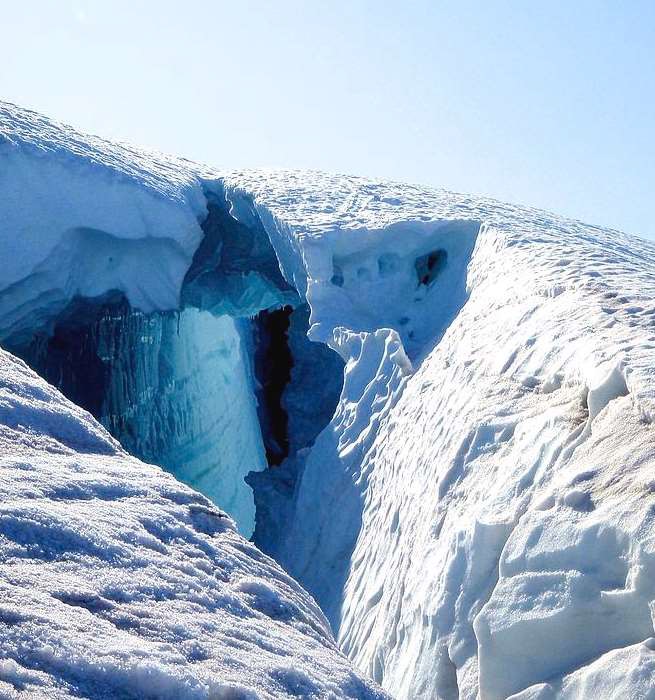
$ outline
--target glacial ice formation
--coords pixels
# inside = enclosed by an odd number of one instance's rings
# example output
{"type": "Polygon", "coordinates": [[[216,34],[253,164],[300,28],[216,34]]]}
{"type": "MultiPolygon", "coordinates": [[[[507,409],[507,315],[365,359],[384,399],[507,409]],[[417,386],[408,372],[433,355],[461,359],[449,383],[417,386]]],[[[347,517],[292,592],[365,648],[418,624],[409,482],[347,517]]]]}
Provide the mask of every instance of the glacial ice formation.
{"type": "MultiPolygon", "coordinates": [[[[221,172],[86,137],[10,105],[0,110],[0,206],[7,210],[0,250],[9,267],[0,289],[0,342],[23,353],[40,332],[49,344],[72,307],[120,295],[127,318],[181,324],[180,340],[165,341],[185,358],[211,357],[211,342],[230,345],[230,388],[208,379],[225,358],[179,364],[179,390],[168,403],[165,392],[152,405],[154,442],[162,440],[157,423],[172,405],[189,407],[181,413],[190,446],[209,419],[227,427],[225,439],[204,446],[217,469],[198,485],[220,505],[230,505],[249,535],[256,503],[254,544],[272,556],[313,595],[328,619],[342,649],[358,667],[398,698],[543,699],[561,697],[646,697],[655,685],[655,520],[653,424],[655,417],[655,247],[652,243],[539,211],[428,188],[311,172],[281,171],[221,172]],[[239,504],[229,502],[233,477],[239,504]]],[[[197,455],[185,454],[165,465],[184,478],[197,455]]],[[[134,421],[134,441],[147,440],[146,420],[134,421]]]]}
{"type": "Polygon", "coordinates": [[[267,465],[258,423],[253,381],[248,354],[243,337],[249,328],[241,320],[192,308],[177,312],[145,313],[132,310],[122,294],[116,299],[74,300],[57,318],[51,330],[35,334],[21,346],[10,336],[4,346],[19,356],[78,405],[90,411],[133,456],[160,465],[219,504],[239,523],[240,530],[250,536],[255,522],[254,502],[243,486],[243,477],[251,471],[265,469],[267,465]]]}
{"type": "MultiPolygon", "coordinates": [[[[241,532],[250,537],[255,526],[255,504],[244,477],[281,461],[289,452],[278,448],[271,425],[282,414],[286,431],[285,389],[299,407],[303,397],[285,382],[273,393],[257,371],[277,364],[274,357],[261,357],[261,348],[271,346],[258,315],[297,306],[296,319],[306,319],[298,293],[282,276],[275,252],[256,214],[244,225],[229,214],[229,204],[220,180],[189,181],[182,192],[171,192],[171,183],[127,169],[122,160],[112,165],[87,151],[75,159],[72,153],[58,151],[57,135],[42,127],[39,145],[19,140],[21,120],[29,117],[14,109],[4,153],[6,166],[0,188],[7,211],[7,230],[20,231],[28,249],[16,248],[12,235],[7,238],[8,271],[0,294],[0,337],[4,346],[22,358],[78,404],[90,411],[134,455],[162,466],[221,505],[236,520],[241,532]],[[57,200],[53,211],[47,208],[49,198],[57,200]],[[35,251],[30,245],[31,240],[42,241],[35,251]],[[30,214],[21,218],[21,207],[30,214]]],[[[293,416],[290,425],[313,423],[303,443],[294,442],[294,452],[308,444],[329,421],[338,397],[341,368],[337,359],[321,362],[334,372],[326,385],[315,383],[316,391],[293,416]],[[316,412],[316,398],[324,411],[316,412]]],[[[311,343],[295,341],[297,363],[306,365],[330,352],[311,343]]],[[[306,327],[293,331],[304,339],[306,327]]]]}

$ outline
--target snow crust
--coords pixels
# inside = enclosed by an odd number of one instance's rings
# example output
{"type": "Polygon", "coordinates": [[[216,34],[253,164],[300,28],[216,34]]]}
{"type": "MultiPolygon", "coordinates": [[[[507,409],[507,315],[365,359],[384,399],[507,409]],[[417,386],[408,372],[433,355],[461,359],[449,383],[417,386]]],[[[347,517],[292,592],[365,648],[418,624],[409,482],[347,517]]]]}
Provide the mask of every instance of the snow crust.
{"type": "MultiPolygon", "coordinates": [[[[4,335],[43,325],[53,315],[49,304],[118,287],[143,311],[177,308],[182,281],[201,239],[207,191],[221,192],[233,218],[247,229],[264,228],[286,280],[311,309],[309,337],[338,351],[345,363],[343,389],[334,417],[309,448],[300,451],[267,480],[263,471],[254,479],[271,517],[257,540],[314,596],[328,618],[345,654],[397,698],[457,698],[646,697],[654,685],[655,524],[653,422],[655,418],[655,246],[645,241],[536,210],[428,188],[311,172],[267,171],[220,172],[89,139],[15,107],[1,107],[0,198],[12,216],[0,237],[0,255],[13,262],[0,295],[0,329],[4,335]],[[105,236],[117,246],[147,246],[147,255],[121,252],[119,273],[95,256],[105,236]],[[116,209],[120,192],[121,214],[97,218],[106,201],[116,209]],[[20,189],[9,172],[26,171],[20,189]],[[134,280],[132,264],[149,258],[134,280]],[[43,205],[26,214],[34,197],[43,205]]],[[[103,511],[91,510],[90,523],[103,511]]]]}
{"type": "MultiPolygon", "coordinates": [[[[293,499],[291,525],[272,547],[281,562],[314,594],[328,616],[345,652],[397,698],[504,698],[520,692],[527,697],[584,697],[592,687],[602,697],[636,697],[652,685],[653,534],[652,493],[654,390],[655,247],[645,241],[541,212],[427,189],[312,173],[242,173],[226,177],[227,186],[251,201],[277,236],[291,235],[301,249],[308,301],[312,308],[312,336],[338,347],[346,361],[344,388],[335,417],[307,457],[293,499]],[[415,310],[423,300],[395,293],[398,288],[381,282],[374,263],[390,246],[401,257],[425,252],[415,241],[428,238],[430,248],[449,245],[436,232],[454,224],[449,233],[464,256],[459,288],[466,303],[442,315],[437,282],[428,288],[430,317],[415,310]],[[335,250],[370,271],[370,278],[353,287],[353,298],[374,317],[365,320],[343,297],[332,279],[335,250]],[[414,348],[396,322],[402,307],[404,316],[419,319],[422,344],[414,348]],[[611,666],[614,653],[626,675],[611,666]]],[[[287,274],[297,280],[302,274],[287,267],[287,274]]]]}
{"type": "Polygon", "coordinates": [[[159,469],[129,457],[97,423],[8,353],[0,351],[0,691],[1,697],[186,698],[235,698],[326,697],[381,698],[385,695],[353,669],[336,647],[326,620],[312,599],[274,562],[237,534],[233,521],[204,497],[159,469]]]}

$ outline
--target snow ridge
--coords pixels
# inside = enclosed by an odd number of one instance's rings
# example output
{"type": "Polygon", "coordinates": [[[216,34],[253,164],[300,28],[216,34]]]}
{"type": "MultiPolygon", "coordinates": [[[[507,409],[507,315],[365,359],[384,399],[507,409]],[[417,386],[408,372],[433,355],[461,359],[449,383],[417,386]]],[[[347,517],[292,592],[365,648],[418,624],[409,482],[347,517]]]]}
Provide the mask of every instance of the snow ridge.
{"type": "MultiPolygon", "coordinates": [[[[294,495],[295,516],[277,551],[286,568],[314,594],[338,632],[340,645],[356,663],[398,697],[560,697],[593,682],[603,697],[635,696],[653,680],[651,605],[655,597],[650,574],[653,528],[650,470],[655,460],[651,435],[655,409],[652,323],[655,316],[655,246],[645,241],[532,210],[406,186],[317,174],[239,174],[226,177],[227,188],[250,198],[263,221],[294,237],[301,245],[313,323],[310,336],[343,349],[338,339],[358,333],[365,344],[345,345],[346,381],[337,414],[308,456],[294,495]],[[380,288],[376,258],[385,248],[387,231],[392,231],[395,251],[413,250],[410,231],[428,232],[451,222],[480,222],[474,250],[466,267],[466,301],[443,322],[434,296],[430,308],[437,321],[422,317],[424,342],[408,374],[406,358],[392,371],[380,358],[383,331],[365,323],[335,292],[334,264],[342,244],[371,277],[353,293],[370,307],[395,298],[380,288]],[[350,406],[365,416],[363,433],[349,428],[359,423],[342,417],[350,406]],[[612,664],[620,657],[631,681],[617,685],[612,664]],[[348,376],[356,372],[365,376],[356,383],[369,393],[350,392],[348,376]]],[[[401,327],[389,331],[410,347],[401,327]]]]}
{"type": "Polygon", "coordinates": [[[38,113],[3,101],[0,105],[0,142],[5,153],[15,149],[36,157],[61,160],[72,166],[82,166],[98,175],[131,182],[165,199],[181,203],[202,202],[197,191],[198,176],[201,172],[208,174],[213,172],[210,168],[176,157],[135,147],[125,143],[118,144],[99,137],[80,133],[68,125],[58,122],[38,113]]]}
{"type": "Polygon", "coordinates": [[[0,350],[0,465],[3,477],[0,487],[0,628],[1,632],[0,693],[5,697],[75,697],[240,698],[321,697],[382,698],[384,694],[352,670],[346,659],[337,650],[327,623],[314,601],[280,567],[237,534],[232,520],[205,498],[158,469],[128,456],[90,416],[66,400],[18,360],[0,350]]]}

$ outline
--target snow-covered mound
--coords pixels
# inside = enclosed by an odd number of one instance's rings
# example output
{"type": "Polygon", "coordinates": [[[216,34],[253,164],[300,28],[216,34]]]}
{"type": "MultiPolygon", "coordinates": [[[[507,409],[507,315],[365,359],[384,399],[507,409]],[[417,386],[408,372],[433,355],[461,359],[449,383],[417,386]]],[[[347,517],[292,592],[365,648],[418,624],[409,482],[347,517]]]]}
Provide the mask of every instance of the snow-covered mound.
{"type": "Polygon", "coordinates": [[[646,697],[655,685],[655,471],[655,244],[535,210],[427,188],[310,172],[253,171],[221,172],[89,138],[11,105],[0,108],[0,207],[3,211],[0,254],[9,264],[0,284],[0,340],[82,403],[90,367],[94,372],[97,415],[130,450],[158,462],[231,509],[244,533],[252,530],[253,494],[240,477],[249,471],[256,505],[255,542],[279,561],[317,599],[348,657],[398,698],[457,698],[646,697]],[[207,444],[197,447],[207,413],[218,416],[207,444]],[[225,381],[208,381],[221,371],[225,381]]]}
{"type": "Polygon", "coordinates": [[[280,567],[237,534],[232,521],[209,501],[160,470],[132,458],[85,412],[74,406],[18,360],[0,349],[0,693],[1,697],[184,698],[380,698],[384,695],[360,675],[338,651],[324,617],[312,599],[280,567]]]}

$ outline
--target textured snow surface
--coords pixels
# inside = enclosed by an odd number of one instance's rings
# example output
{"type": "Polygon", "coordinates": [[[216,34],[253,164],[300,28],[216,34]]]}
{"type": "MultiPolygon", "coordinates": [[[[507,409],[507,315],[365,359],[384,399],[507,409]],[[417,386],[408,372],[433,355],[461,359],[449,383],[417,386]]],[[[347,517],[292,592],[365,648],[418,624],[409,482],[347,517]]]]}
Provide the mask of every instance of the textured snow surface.
{"type": "Polygon", "coordinates": [[[233,521],[204,498],[157,468],[129,457],[89,415],[75,407],[18,360],[0,350],[0,697],[186,698],[384,697],[370,682],[363,679],[336,648],[327,623],[314,601],[276,564],[236,533],[233,521]]]}
{"type": "Polygon", "coordinates": [[[647,697],[655,688],[652,609],[655,602],[655,432],[655,246],[645,241],[541,212],[444,192],[312,173],[242,173],[226,177],[227,186],[249,195],[274,234],[289,236],[302,252],[306,287],[314,324],[311,334],[339,348],[347,362],[342,398],[334,418],[308,456],[293,498],[294,517],[272,546],[282,564],[316,596],[337,632],[343,650],[396,697],[501,699],[522,692],[525,697],[647,697]],[[445,285],[443,274],[423,294],[401,295],[380,260],[391,251],[403,258],[425,253],[426,247],[447,249],[449,264],[459,250],[463,263],[445,285]],[[334,269],[346,258],[356,273],[334,279],[334,269]],[[414,344],[406,329],[413,326],[421,342],[414,344]],[[453,294],[464,298],[452,308],[453,294]]]}
{"type": "MultiPolygon", "coordinates": [[[[0,110],[0,202],[7,211],[0,238],[0,255],[9,262],[0,293],[0,334],[42,326],[64,300],[118,288],[142,311],[176,308],[183,278],[200,239],[207,187],[221,192],[233,217],[246,227],[264,226],[285,278],[311,306],[309,337],[337,349],[345,363],[343,392],[330,426],[278,472],[287,482],[255,485],[268,500],[266,511],[284,513],[283,523],[266,522],[259,541],[321,604],[345,653],[397,698],[458,698],[651,697],[655,683],[653,612],[655,601],[655,244],[540,211],[428,188],[311,172],[253,171],[223,173],[87,138],[31,114],[7,105],[0,110]],[[95,255],[107,239],[120,251],[118,267],[114,255],[95,255]]],[[[103,522],[103,509],[88,504],[87,523],[103,522]]],[[[44,577],[47,562],[36,562],[30,582],[44,577]]],[[[139,462],[129,483],[140,489],[139,462]]],[[[2,484],[17,489],[19,480],[7,478],[2,484]]]]}

